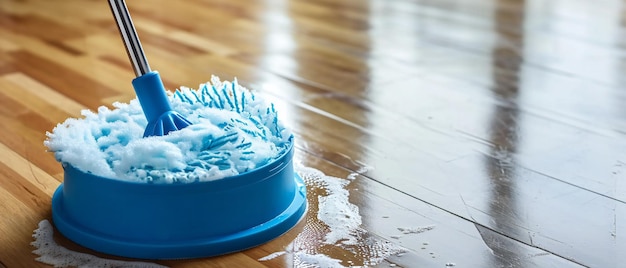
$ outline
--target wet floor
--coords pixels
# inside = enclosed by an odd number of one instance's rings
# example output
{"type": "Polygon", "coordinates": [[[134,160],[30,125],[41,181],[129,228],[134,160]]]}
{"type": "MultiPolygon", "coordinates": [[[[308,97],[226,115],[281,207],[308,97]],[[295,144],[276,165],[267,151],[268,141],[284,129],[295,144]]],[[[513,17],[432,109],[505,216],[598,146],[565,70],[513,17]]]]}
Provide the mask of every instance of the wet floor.
{"type": "MultiPolygon", "coordinates": [[[[215,74],[226,80],[234,79],[275,103],[280,116],[296,135],[296,157],[299,162],[339,181],[348,194],[333,200],[361,218],[357,228],[346,227],[357,245],[327,240],[329,228],[313,211],[332,194],[317,181],[309,186],[310,208],[306,220],[282,237],[260,247],[234,254],[208,259],[158,262],[172,267],[291,267],[322,254],[344,266],[377,262],[379,266],[426,267],[550,267],[620,267],[625,261],[624,223],[626,216],[626,110],[624,44],[625,1],[615,0],[585,1],[537,0],[378,0],[364,1],[294,0],[234,1],[193,0],[187,1],[128,1],[152,68],[159,70],[169,90],[181,86],[195,87],[215,74]],[[387,247],[389,243],[407,250],[400,256],[387,247]],[[405,234],[402,230],[417,230],[432,226],[430,230],[405,234]],[[277,257],[263,261],[258,260],[277,252],[277,257]]],[[[0,224],[0,266],[18,267],[26,263],[36,267],[30,237],[38,222],[50,217],[50,195],[62,180],[62,168],[44,148],[45,133],[69,117],[80,116],[80,111],[134,98],[130,80],[134,77],[105,2],[73,0],[60,3],[42,0],[0,1],[0,125],[0,214],[7,215],[0,224]]],[[[59,237],[61,243],[74,250],[85,250],[59,237]]]]}

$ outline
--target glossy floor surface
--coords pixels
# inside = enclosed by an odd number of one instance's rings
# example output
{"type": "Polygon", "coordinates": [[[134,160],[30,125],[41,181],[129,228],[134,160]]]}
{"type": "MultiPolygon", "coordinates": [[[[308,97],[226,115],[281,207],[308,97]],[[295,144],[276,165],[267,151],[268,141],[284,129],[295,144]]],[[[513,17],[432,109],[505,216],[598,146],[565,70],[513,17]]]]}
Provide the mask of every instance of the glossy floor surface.
{"type": "MultiPolygon", "coordinates": [[[[296,161],[340,179],[359,172],[349,186],[351,202],[359,207],[363,229],[377,239],[390,241],[409,250],[401,256],[393,256],[377,265],[412,267],[497,267],[624,267],[626,263],[626,68],[626,2],[615,0],[243,0],[129,1],[129,6],[152,68],[160,71],[169,90],[182,85],[193,87],[208,80],[212,73],[229,80],[237,77],[240,84],[257,91],[275,103],[284,120],[297,135],[296,161]],[[398,237],[398,227],[437,226],[428,232],[398,237]]],[[[90,109],[135,97],[129,82],[134,77],[106,1],[84,0],[2,0],[0,10],[0,267],[31,267],[46,266],[34,260],[31,234],[39,221],[50,218],[50,196],[63,179],[61,167],[43,145],[46,132],[69,117],[80,117],[80,109],[90,109]]],[[[301,231],[316,221],[310,210],[308,220],[281,238],[257,248],[216,258],[158,262],[173,267],[293,267],[294,260],[286,255],[266,262],[257,260],[273,252],[284,251],[301,231]]],[[[363,261],[345,252],[326,252],[329,256],[343,260],[342,265],[363,265],[363,261]]],[[[59,237],[58,242],[77,251],[91,252],[59,237]]]]}

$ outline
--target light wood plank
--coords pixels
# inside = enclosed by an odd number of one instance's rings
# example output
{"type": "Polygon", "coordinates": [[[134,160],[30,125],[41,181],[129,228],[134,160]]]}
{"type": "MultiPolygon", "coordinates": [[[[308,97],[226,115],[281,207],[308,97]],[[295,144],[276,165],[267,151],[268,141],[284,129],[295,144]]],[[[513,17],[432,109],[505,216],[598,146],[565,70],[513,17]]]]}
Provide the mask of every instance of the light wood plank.
{"type": "MultiPolygon", "coordinates": [[[[12,82],[15,87],[18,87],[22,90],[29,92],[33,95],[45,100],[49,103],[53,104],[67,113],[67,115],[76,115],[80,114],[80,111],[86,107],[72,100],[50,88],[36,81],[29,77],[19,73],[15,73],[2,76],[0,79],[12,82]],[[61,103],[64,105],[57,105],[61,103]]],[[[8,85],[6,86],[10,88],[12,86],[8,85]]],[[[19,96],[23,99],[25,97],[19,96]]],[[[33,110],[37,109],[35,106],[33,110]]],[[[18,92],[14,91],[12,92],[16,93],[18,92]]]]}
{"type": "Polygon", "coordinates": [[[54,192],[60,183],[60,182],[50,175],[36,166],[35,166],[28,160],[17,154],[0,142],[0,151],[4,157],[0,161],[23,178],[34,185],[35,185],[49,196],[51,197],[54,192]]]}

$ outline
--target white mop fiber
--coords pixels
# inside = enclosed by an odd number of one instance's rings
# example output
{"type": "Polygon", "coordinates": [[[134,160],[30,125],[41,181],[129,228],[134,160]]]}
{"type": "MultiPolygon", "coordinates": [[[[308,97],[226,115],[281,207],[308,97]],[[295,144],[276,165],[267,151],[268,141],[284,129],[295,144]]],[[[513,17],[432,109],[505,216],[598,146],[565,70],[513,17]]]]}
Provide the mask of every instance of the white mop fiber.
{"type": "Polygon", "coordinates": [[[166,135],[143,138],[143,133],[147,122],[137,98],[127,103],[114,102],[112,110],[103,106],[95,113],[88,110],[81,111],[84,118],[70,118],[55,127],[53,131],[47,133],[48,138],[44,143],[60,162],[71,165],[83,171],[110,178],[147,183],[184,183],[214,180],[250,171],[271,161],[284,153],[289,146],[291,134],[278,119],[274,104],[268,104],[238,84],[236,80],[232,82],[222,81],[214,76],[211,81],[200,85],[198,90],[182,87],[173,94],[168,96],[173,109],[194,124],[166,135]]]}

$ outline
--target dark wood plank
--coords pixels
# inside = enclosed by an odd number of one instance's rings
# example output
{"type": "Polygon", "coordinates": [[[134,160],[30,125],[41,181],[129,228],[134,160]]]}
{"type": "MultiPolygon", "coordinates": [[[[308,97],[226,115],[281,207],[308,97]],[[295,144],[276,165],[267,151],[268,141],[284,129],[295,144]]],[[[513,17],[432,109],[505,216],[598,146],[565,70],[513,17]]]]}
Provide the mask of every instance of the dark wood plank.
{"type": "Polygon", "coordinates": [[[114,95],[115,91],[111,90],[108,85],[99,83],[90,78],[77,73],[49,60],[40,57],[31,53],[19,51],[20,52],[12,52],[11,55],[18,70],[46,85],[57,90],[63,94],[90,108],[94,109],[101,105],[100,99],[114,95]],[[85,94],[88,90],[91,94],[85,94]],[[31,68],[36,65],[38,68],[31,68]]]}

